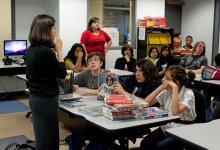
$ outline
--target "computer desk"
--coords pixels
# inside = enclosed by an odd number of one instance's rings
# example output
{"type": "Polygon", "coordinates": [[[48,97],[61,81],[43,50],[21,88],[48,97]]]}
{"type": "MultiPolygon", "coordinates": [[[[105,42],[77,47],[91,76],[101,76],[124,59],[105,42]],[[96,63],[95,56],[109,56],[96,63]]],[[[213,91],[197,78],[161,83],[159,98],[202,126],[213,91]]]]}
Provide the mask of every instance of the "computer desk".
{"type": "MultiPolygon", "coordinates": [[[[59,109],[60,116],[60,120],[62,120],[62,118],[69,117],[64,123],[71,126],[70,121],[71,117],[73,119],[77,118],[87,123],[88,131],[89,133],[92,129],[93,133],[90,137],[91,138],[95,137],[98,134],[103,134],[100,136],[104,138],[107,137],[112,137],[113,140],[108,141],[113,142],[115,139],[119,139],[123,141],[123,145],[120,145],[122,149],[128,149],[129,147],[128,143],[129,139],[129,137],[132,137],[137,134],[134,133],[138,132],[143,131],[143,132],[152,127],[163,125],[169,122],[176,122],[181,118],[178,116],[174,116],[159,118],[142,120],[138,119],[123,120],[117,121],[113,121],[103,116],[93,117],[91,116],[78,111],[77,107],[73,108],[61,105],[60,104],[59,109]],[[94,131],[98,131],[96,132],[94,134],[94,131]]],[[[86,106],[94,106],[101,105],[104,103],[102,101],[98,101],[96,96],[90,96],[92,95],[88,96],[83,96],[83,102],[86,103],[86,106]]],[[[114,143],[110,143],[107,145],[111,145],[114,144],[114,143]]],[[[81,106],[81,107],[85,107],[85,106],[81,106]]],[[[74,124],[74,122],[71,123],[74,124]]],[[[139,137],[134,137],[137,138],[139,137]]]]}
{"type": "Polygon", "coordinates": [[[167,134],[175,138],[181,142],[189,146],[193,149],[204,150],[202,149],[219,150],[220,146],[220,141],[219,143],[220,135],[220,129],[219,131],[220,123],[220,119],[218,119],[207,123],[203,123],[197,124],[187,125],[179,127],[168,129],[166,130],[167,134]]]}
{"type": "Polygon", "coordinates": [[[4,65],[4,64],[2,61],[0,64],[0,76],[8,76],[20,74],[25,74],[26,72],[26,65],[21,65],[12,63],[12,65],[4,65]]]}
{"type": "Polygon", "coordinates": [[[0,62],[0,93],[7,93],[14,92],[23,91],[23,90],[26,86],[26,84],[25,83],[18,80],[16,76],[16,75],[21,74],[25,74],[26,72],[26,65],[20,65],[12,63],[12,65],[4,65],[4,63],[2,62],[0,62]]]}
{"type": "Polygon", "coordinates": [[[18,77],[18,78],[26,82],[27,81],[26,74],[21,74],[16,76],[18,77]]]}

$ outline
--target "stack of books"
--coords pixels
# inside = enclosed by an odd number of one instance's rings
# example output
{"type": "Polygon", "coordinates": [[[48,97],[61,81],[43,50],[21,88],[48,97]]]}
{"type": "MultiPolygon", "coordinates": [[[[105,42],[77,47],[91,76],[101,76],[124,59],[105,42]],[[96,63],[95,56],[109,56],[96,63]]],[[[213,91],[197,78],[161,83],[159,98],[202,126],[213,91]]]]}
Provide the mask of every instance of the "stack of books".
{"type": "Polygon", "coordinates": [[[119,120],[130,119],[134,119],[136,115],[136,113],[139,108],[146,107],[148,106],[148,103],[145,102],[131,97],[127,95],[109,94],[104,98],[105,102],[105,103],[103,107],[103,115],[108,118],[112,120],[119,120]]]}
{"type": "Polygon", "coordinates": [[[79,107],[78,110],[79,111],[86,114],[94,117],[101,116],[103,115],[102,108],[104,106],[101,105],[97,105],[99,106],[91,106],[79,107]]]}
{"type": "Polygon", "coordinates": [[[145,119],[156,118],[167,117],[171,115],[169,112],[162,110],[156,107],[146,107],[148,108],[143,108],[138,110],[136,114],[136,118],[145,119]]]}

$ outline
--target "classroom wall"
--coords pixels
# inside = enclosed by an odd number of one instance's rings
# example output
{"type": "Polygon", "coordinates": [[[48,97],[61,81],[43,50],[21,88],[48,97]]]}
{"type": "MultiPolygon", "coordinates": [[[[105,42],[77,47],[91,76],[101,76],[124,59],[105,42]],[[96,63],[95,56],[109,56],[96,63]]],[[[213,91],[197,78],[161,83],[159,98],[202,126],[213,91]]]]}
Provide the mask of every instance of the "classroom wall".
{"type": "Polygon", "coordinates": [[[16,27],[15,25],[16,33],[16,38],[19,39],[28,39],[28,36],[32,20],[33,20],[36,15],[45,13],[50,15],[54,17],[56,21],[57,35],[58,33],[61,37],[63,42],[63,52],[64,56],[67,54],[73,44],[77,42],[80,42],[81,33],[86,29],[87,23],[87,0],[52,0],[37,0],[39,1],[33,0],[18,0],[20,1],[16,1],[16,7],[15,5],[16,15],[16,27]]]}
{"type": "Polygon", "coordinates": [[[210,64],[211,64],[212,48],[213,32],[214,12],[214,0],[201,0],[199,1],[185,0],[185,4],[182,9],[182,28],[183,38],[184,40],[187,35],[191,35],[193,38],[193,45],[198,41],[204,41],[206,45],[206,55],[210,64]]]}
{"type": "Polygon", "coordinates": [[[56,21],[56,29],[58,34],[59,32],[59,0],[47,0],[43,1],[45,4],[45,8],[44,6],[45,12],[45,13],[50,15],[53,16],[56,21]]]}
{"type": "Polygon", "coordinates": [[[154,17],[156,16],[160,16],[164,17],[165,13],[165,0],[137,0],[136,5],[137,3],[136,8],[136,18],[138,19],[142,19],[146,16],[150,16],[154,17]]]}
{"type": "Polygon", "coordinates": [[[88,18],[91,18],[95,16],[99,18],[101,20],[100,25],[101,26],[102,26],[103,14],[104,14],[103,9],[103,4],[104,6],[103,1],[104,0],[97,0],[99,1],[95,0],[89,0],[89,5],[90,7],[88,9],[89,13],[88,14],[88,18]]]}
{"type": "MultiPolygon", "coordinates": [[[[59,27],[58,33],[59,32],[63,41],[64,56],[68,51],[71,47],[73,43],[79,42],[82,33],[86,28],[88,20],[87,19],[87,11],[88,7],[87,0],[58,0],[59,2],[55,5],[52,0],[46,0],[46,6],[44,0],[37,0],[39,1],[31,0],[20,0],[16,2],[16,38],[27,38],[29,31],[31,22],[36,15],[40,13],[50,12],[55,16],[56,20],[59,20],[58,29],[59,27]],[[57,4],[59,5],[59,16],[57,13],[57,4]],[[56,9],[52,8],[56,6],[56,9]]],[[[206,54],[210,62],[211,59],[212,43],[213,21],[214,11],[214,0],[202,0],[198,2],[190,0],[185,0],[185,4],[183,7],[182,18],[182,22],[181,26],[184,39],[186,35],[193,35],[194,41],[203,40],[206,44],[207,50],[206,54]]],[[[136,19],[142,18],[145,16],[165,16],[165,0],[136,0],[136,19]]],[[[135,55],[136,57],[136,50],[135,55]]]]}
{"type": "Polygon", "coordinates": [[[16,32],[15,35],[16,39],[28,39],[28,33],[29,35],[30,28],[32,21],[36,15],[43,13],[45,13],[45,4],[44,0],[15,0],[15,28],[16,32]]]}
{"type": "Polygon", "coordinates": [[[169,28],[174,28],[174,33],[176,34],[180,34],[181,32],[181,26],[182,10],[182,6],[180,5],[170,5],[166,4],[165,6],[165,10],[166,26],[169,28]]]}
{"type": "Polygon", "coordinates": [[[0,24],[0,61],[1,61],[4,55],[3,54],[3,41],[6,39],[11,39],[11,1],[7,0],[1,0],[0,11],[0,21],[1,19],[0,24]]]}
{"type": "Polygon", "coordinates": [[[80,42],[81,35],[83,31],[87,28],[87,0],[60,0],[59,3],[60,3],[59,10],[59,16],[60,20],[59,24],[60,28],[60,35],[63,41],[63,52],[64,56],[66,55],[71,48],[74,43],[80,42]]]}

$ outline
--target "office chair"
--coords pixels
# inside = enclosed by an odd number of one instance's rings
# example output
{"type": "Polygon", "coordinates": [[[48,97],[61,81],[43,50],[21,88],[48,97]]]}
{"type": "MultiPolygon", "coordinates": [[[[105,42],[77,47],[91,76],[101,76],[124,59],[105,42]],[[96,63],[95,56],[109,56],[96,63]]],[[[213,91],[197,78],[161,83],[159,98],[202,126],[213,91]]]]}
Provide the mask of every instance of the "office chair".
{"type": "Polygon", "coordinates": [[[216,119],[220,119],[220,102],[218,101],[212,101],[211,103],[211,107],[213,114],[213,118],[216,119]]]}
{"type": "Polygon", "coordinates": [[[206,121],[206,115],[205,104],[203,98],[203,96],[198,90],[194,89],[190,89],[193,91],[195,98],[195,109],[197,116],[194,121],[194,123],[205,123],[206,121]]]}

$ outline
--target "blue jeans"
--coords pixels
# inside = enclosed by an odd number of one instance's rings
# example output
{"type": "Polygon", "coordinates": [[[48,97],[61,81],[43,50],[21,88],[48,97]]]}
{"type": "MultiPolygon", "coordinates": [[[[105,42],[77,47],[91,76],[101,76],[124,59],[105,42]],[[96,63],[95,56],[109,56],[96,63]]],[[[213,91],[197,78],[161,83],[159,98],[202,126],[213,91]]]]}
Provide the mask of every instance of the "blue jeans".
{"type": "Polygon", "coordinates": [[[82,150],[82,148],[85,142],[85,138],[84,137],[80,132],[76,130],[72,130],[71,137],[69,143],[69,150],[82,150]]]}

